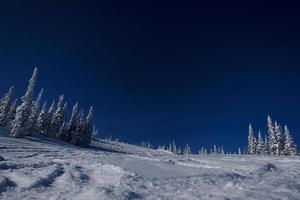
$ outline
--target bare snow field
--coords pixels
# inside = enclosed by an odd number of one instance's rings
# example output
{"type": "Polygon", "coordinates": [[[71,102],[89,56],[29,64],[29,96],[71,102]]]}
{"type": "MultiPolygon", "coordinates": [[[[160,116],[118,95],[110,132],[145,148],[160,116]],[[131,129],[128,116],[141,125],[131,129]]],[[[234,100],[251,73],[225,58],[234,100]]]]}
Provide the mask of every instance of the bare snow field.
{"type": "Polygon", "coordinates": [[[211,199],[222,200],[274,199],[300,200],[300,157],[273,157],[212,155],[204,156],[197,155],[187,156],[178,156],[165,151],[147,149],[123,143],[103,140],[92,143],[91,148],[81,148],[59,141],[39,136],[22,139],[11,138],[3,129],[0,134],[0,199],[6,200],[17,199],[84,200],[145,199],[149,200],[168,199],[200,199],[207,200],[211,199]]]}

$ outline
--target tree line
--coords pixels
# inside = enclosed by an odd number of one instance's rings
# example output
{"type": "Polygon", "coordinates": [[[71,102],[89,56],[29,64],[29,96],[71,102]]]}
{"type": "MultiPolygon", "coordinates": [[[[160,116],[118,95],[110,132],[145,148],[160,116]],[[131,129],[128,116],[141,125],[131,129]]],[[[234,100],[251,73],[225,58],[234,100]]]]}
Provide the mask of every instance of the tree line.
{"type": "Polygon", "coordinates": [[[54,100],[50,106],[51,107],[47,107],[47,102],[44,102],[42,108],[40,107],[44,90],[42,89],[39,93],[36,99],[34,99],[34,92],[38,71],[36,67],[30,80],[25,94],[21,99],[21,104],[17,106],[17,99],[13,100],[14,87],[13,85],[0,101],[0,126],[5,126],[10,128],[10,133],[13,137],[20,138],[31,135],[34,133],[39,133],[45,136],[61,139],[76,145],[86,147],[91,143],[92,139],[96,137],[98,131],[93,124],[93,107],[90,107],[88,114],[85,116],[83,108],[79,110],[77,102],[73,107],[72,114],[69,120],[67,118],[67,108],[68,104],[64,100],[64,95],[60,95],[56,105],[54,100]]]}
{"type": "Polygon", "coordinates": [[[259,130],[257,138],[255,135],[251,123],[249,126],[248,137],[247,154],[252,155],[275,155],[280,156],[278,155],[292,156],[297,154],[297,149],[292,136],[287,126],[285,124],[284,129],[276,120],[273,124],[273,122],[270,116],[268,116],[267,119],[268,135],[264,135],[264,139],[262,136],[261,132],[259,130]]]}

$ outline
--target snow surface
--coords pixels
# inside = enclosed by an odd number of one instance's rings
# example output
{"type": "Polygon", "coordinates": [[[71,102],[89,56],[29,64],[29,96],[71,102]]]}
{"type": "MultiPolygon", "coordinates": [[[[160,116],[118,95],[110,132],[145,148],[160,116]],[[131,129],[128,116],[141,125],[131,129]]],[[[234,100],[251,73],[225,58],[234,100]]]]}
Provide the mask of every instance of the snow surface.
{"type": "Polygon", "coordinates": [[[16,139],[9,136],[3,129],[0,133],[0,199],[8,200],[13,199],[59,199],[90,200],[97,199],[101,200],[112,199],[147,199],[151,200],[166,199],[218,199],[226,200],[255,199],[283,199],[300,200],[300,157],[272,157],[211,155],[205,156],[196,155],[188,156],[179,156],[160,150],[152,150],[122,143],[104,140],[93,142],[90,149],[79,148],[63,142],[39,136],[22,139],[16,139]]]}

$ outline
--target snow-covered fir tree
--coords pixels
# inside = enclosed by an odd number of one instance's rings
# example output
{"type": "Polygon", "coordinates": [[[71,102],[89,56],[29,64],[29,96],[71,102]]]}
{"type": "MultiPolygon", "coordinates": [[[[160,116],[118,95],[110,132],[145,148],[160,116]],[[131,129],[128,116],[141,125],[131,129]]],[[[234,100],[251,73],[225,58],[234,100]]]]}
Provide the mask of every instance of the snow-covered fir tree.
{"type": "Polygon", "coordinates": [[[277,149],[278,145],[275,133],[275,128],[273,124],[272,120],[270,116],[269,115],[267,119],[268,131],[268,135],[269,133],[268,140],[268,146],[269,154],[272,155],[277,155],[277,149]]]}
{"type": "Polygon", "coordinates": [[[48,136],[53,136],[53,134],[51,130],[51,123],[54,113],[56,109],[55,105],[55,101],[53,101],[51,105],[47,111],[45,116],[44,125],[44,134],[48,136]]]}
{"type": "Polygon", "coordinates": [[[41,89],[40,93],[39,93],[37,98],[33,103],[32,109],[30,117],[30,126],[28,132],[29,136],[33,131],[37,131],[37,120],[39,116],[39,113],[41,101],[44,89],[41,89]]]}
{"type": "Polygon", "coordinates": [[[37,131],[42,134],[45,135],[46,133],[46,126],[45,128],[46,122],[47,113],[46,108],[47,104],[45,101],[44,103],[38,117],[37,122],[37,131]]]}
{"type": "Polygon", "coordinates": [[[97,141],[98,133],[98,128],[97,130],[95,124],[93,127],[92,140],[97,141]]]}
{"type": "Polygon", "coordinates": [[[281,125],[276,122],[278,121],[275,121],[274,126],[274,131],[276,142],[276,155],[281,155],[282,153],[283,144],[282,143],[282,127],[280,126],[281,125]]]}
{"type": "Polygon", "coordinates": [[[77,103],[73,106],[72,113],[72,114],[68,124],[67,133],[64,137],[64,140],[69,141],[71,141],[73,134],[77,131],[78,121],[78,103],[77,103]]]}
{"type": "Polygon", "coordinates": [[[177,151],[177,147],[174,141],[172,141],[172,152],[176,154],[179,153],[177,151]]]}
{"type": "Polygon", "coordinates": [[[55,111],[52,118],[50,127],[51,131],[51,135],[55,137],[57,137],[59,134],[60,127],[61,127],[65,119],[64,118],[64,95],[60,95],[62,96],[59,96],[59,100],[55,111]]]}
{"type": "Polygon", "coordinates": [[[15,118],[12,122],[12,124],[11,135],[15,137],[23,137],[28,134],[29,129],[31,125],[30,117],[32,109],[32,99],[34,91],[36,79],[38,71],[38,70],[39,69],[35,68],[32,76],[29,82],[29,84],[26,93],[22,98],[22,103],[17,109],[15,118]]]}
{"type": "Polygon", "coordinates": [[[85,120],[84,119],[84,111],[85,110],[81,109],[78,115],[76,122],[76,129],[72,136],[71,143],[79,146],[82,146],[82,135],[83,133],[85,120]]]}
{"type": "Polygon", "coordinates": [[[201,147],[201,150],[199,152],[200,155],[204,155],[204,147],[201,147]]]}
{"type": "Polygon", "coordinates": [[[13,103],[11,105],[9,111],[7,115],[8,115],[8,120],[10,121],[14,119],[15,118],[16,110],[17,99],[15,99],[13,103]]]}
{"type": "Polygon", "coordinates": [[[292,136],[290,134],[289,130],[287,126],[285,126],[284,129],[284,146],[283,153],[284,155],[293,156],[297,154],[296,144],[295,146],[292,136]]]}
{"type": "Polygon", "coordinates": [[[248,138],[248,143],[247,150],[248,154],[253,155],[256,153],[256,140],[255,138],[253,129],[251,124],[249,125],[248,138]]]}
{"type": "Polygon", "coordinates": [[[13,85],[1,100],[0,103],[0,126],[6,126],[9,119],[9,115],[8,114],[10,110],[10,108],[12,104],[12,99],[14,90],[14,86],[13,85]]]}
{"type": "Polygon", "coordinates": [[[264,141],[262,137],[260,130],[258,133],[258,138],[256,148],[256,154],[260,155],[264,155],[265,154],[265,150],[264,141]]]}
{"type": "Polygon", "coordinates": [[[265,135],[264,144],[264,154],[267,155],[269,154],[269,146],[268,139],[267,135],[265,135]]]}
{"type": "Polygon", "coordinates": [[[220,154],[224,155],[225,154],[223,146],[221,148],[220,154]]]}
{"type": "Polygon", "coordinates": [[[190,155],[191,154],[191,150],[189,144],[187,143],[183,151],[183,155],[190,155]]]}
{"type": "Polygon", "coordinates": [[[240,146],[238,149],[238,155],[242,155],[242,152],[240,146]]]}
{"type": "Polygon", "coordinates": [[[213,154],[217,154],[218,150],[217,152],[217,146],[215,144],[213,147],[213,154]]]}
{"type": "MultiPolygon", "coordinates": [[[[86,118],[86,123],[85,121],[84,127],[82,131],[82,146],[88,146],[91,142],[92,138],[93,126],[93,107],[91,107],[88,114],[86,118]]],[[[148,142],[147,146],[149,149],[152,148],[152,145],[148,142]]]]}
{"type": "Polygon", "coordinates": [[[182,150],[181,147],[178,147],[177,150],[177,154],[180,155],[182,154],[182,150]]]}
{"type": "Polygon", "coordinates": [[[57,138],[61,138],[62,139],[63,138],[67,131],[67,129],[66,122],[64,121],[59,130],[59,132],[57,136],[57,138]]]}

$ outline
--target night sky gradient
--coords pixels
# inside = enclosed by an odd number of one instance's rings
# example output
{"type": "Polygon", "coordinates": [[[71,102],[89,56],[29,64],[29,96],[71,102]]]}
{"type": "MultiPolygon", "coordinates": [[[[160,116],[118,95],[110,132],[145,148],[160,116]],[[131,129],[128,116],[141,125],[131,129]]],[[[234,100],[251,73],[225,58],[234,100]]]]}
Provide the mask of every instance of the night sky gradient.
{"type": "Polygon", "coordinates": [[[15,85],[18,98],[24,94],[28,80],[35,66],[39,67],[37,89],[45,88],[45,99],[51,101],[60,94],[65,94],[70,110],[77,100],[82,108],[88,109],[91,104],[95,106],[95,123],[100,129],[101,137],[111,136],[133,144],[148,141],[155,145],[168,143],[173,140],[183,147],[188,141],[195,153],[202,146],[222,145],[231,152],[246,144],[248,127],[251,121],[256,132],[260,130],[266,134],[266,118],[268,114],[282,124],[287,124],[298,145],[300,145],[300,19],[299,6],[282,1],[248,1],[208,1],[151,1],[2,1],[0,7],[0,90],[1,94],[7,91],[10,85],[15,85]]]}

